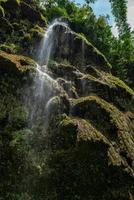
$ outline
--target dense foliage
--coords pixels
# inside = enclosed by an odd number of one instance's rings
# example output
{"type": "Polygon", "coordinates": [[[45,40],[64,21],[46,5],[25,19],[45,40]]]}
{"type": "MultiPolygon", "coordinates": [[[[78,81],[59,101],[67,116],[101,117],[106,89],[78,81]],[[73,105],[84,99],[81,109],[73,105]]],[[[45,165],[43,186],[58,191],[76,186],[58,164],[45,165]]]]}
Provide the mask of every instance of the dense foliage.
{"type": "Polygon", "coordinates": [[[77,32],[84,34],[87,38],[90,41],[100,50],[104,53],[111,63],[113,67],[113,73],[118,76],[125,81],[131,86],[134,87],[134,81],[131,75],[134,71],[134,48],[132,40],[130,27],[127,21],[127,3],[125,0],[119,1],[110,0],[113,16],[114,14],[116,24],[118,28],[119,36],[118,38],[112,34],[111,27],[108,23],[109,16],[100,16],[98,19],[93,12],[92,8],[90,7],[90,3],[94,3],[96,0],[87,0],[85,5],[81,6],[76,5],[75,3],[68,0],[59,0],[55,1],[51,0],[43,1],[39,0],[38,2],[41,6],[47,10],[47,17],[48,21],[52,21],[53,18],[58,17],[63,17],[67,19],[70,23],[72,29],[77,32]]]}

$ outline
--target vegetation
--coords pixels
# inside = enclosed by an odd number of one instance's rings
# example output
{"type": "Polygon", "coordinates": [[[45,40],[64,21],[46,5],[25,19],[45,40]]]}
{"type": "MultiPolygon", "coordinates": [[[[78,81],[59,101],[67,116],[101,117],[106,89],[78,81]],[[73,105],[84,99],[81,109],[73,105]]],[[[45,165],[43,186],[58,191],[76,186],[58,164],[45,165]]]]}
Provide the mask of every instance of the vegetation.
{"type": "Polygon", "coordinates": [[[44,7],[47,11],[47,18],[49,22],[56,17],[62,17],[68,20],[72,29],[79,33],[83,33],[89,41],[93,43],[107,58],[113,67],[113,73],[118,76],[123,80],[127,82],[131,87],[134,87],[134,81],[131,75],[134,71],[134,48],[132,39],[131,34],[131,30],[129,25],[127,22],[127,4],[126,0],[121,0],[115,1],[110,0],[113,15],[115,16],[115,21],[118,28],[119,36],[120,37],[116,37],[112,34],[111,27],[108,23],[108,16],[100,16],[98,19],[94,14],[92,8],[90,7],[90,3],[93,3],[97,0],[88,0],[84,2],[88,3],[82,6],[78,6],[74,3],[67,0],[59,0],[55,1],[51,0],[43,1],[39,0],[40,5],[44,7]]]}
{"type": "Polygon", "coordinates": [[[96,0],[87,0],[83,6],[78,5],[72,1],[68,0],[0,0],[0,117],[0,200],[119,200],[132,200],[134,195],[134,92],[130,86],[134,86],[134,79],[133,75],[134,67],[134,41],[128,24],[126,18],[126,1],[114,1],[110,0],[115,20],[119,30],[119,37],[116,37],[112,34],[111,27],[108,23],[108,16],[104,16],[96,17],[90,5],[96,0]],[[57,25],[54,31],[54,41],[57,45],[55,55],[48,61],[47,72],[45,67],[44,70],[47,74],[43,75],[34,60],[36,60],[36,54],[48,25],[56,17],[61,18],[68,23],[73,31],[65,31],[65,27],[60,27],[60,32],[57,25]],[[84,60],[83,62],[81,54],[84,45],[84,60]],[[66,47],[65,42],[66,36],[68,40],[68,48],[66,47]]]}
{"type": "MultiPolygon", "coordinates": [[[[108,60],[112,65],[114,74],[123,80],[127,83],[132,87],[134,87],[134,80],[132,75],[134,71],[134,48],[133,39],[130,27],[127,21],[127,4],[126,0],[119,1],[110,0],[113,15],[115,16],[115,21],[118,28],[119,37],[115,37],[111,31],[111,27],[108,23],[109,16],[101,16],[97,19],[90,5],[91,2],[95,2],[95,0],[87,0],[84,5],[80,6],[73,2],[68,0],[44,0],[46,1],[38,0],[24,0],[25,4],[21,1],[16,1],[16,4],[14,3],[15,8],[17,5],[21,7],[21,11],[18,12],[18,16],[19,21],[13,19],[12,14],[10,15],[11,19],[10,21],[8,13],[9,12],[5,6],[5,5],[10,2],[1,0],[0,3],[0,7],[2,18],[2,25],[4,22],[5,25],[10,22],[10,28],[12,33],[10,38],[5,38],[6,33],[1,31],[1,37],[5,40],[4,44],[0,44],[1,49],[7,48],[8,51],[15,52],[20,51],[21,53],[24,48],[27,54],[27,45],[32,46],[33,43],[35,43],[35,38],[40,38],[43,32],[42,28],[47,22],[51,22],[54,18],[58,17],[64,18],[64,20],[67,20],[71,28],[76,32],[85,35],[86,39],[94,45],[105,55],[108,60]],[[21,27],[21,37],[14,37],[14,29],[18,28],[21,27]],[[30,24],[27,20],[33,13],[34,19],[34,24],[30,24]],[[25,12],[23,6],[29,5],[25,12]],[[27,18],[22,20],[22,16],[23,17],[27,18]],[[9,39],[12,38],[12,43],[9,39]]],[[[7,30],[9,32],[9,26],[7,30]]],[[[31,48],[31,52],[33,51],[31,48]]]]}

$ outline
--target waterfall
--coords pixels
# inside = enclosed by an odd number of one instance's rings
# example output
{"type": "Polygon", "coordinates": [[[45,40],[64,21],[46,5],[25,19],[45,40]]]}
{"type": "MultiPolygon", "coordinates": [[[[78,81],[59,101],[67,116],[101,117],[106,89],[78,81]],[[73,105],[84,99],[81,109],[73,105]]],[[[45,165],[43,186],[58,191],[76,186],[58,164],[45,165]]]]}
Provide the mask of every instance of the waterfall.
{"type": "Polygon", "coordinates": [[[82,53],[81,51],[82,55],[82,60],[81,65],[84,66],[85,62],[85,42],[86,41],[82,40],[82,53]]]}
{"type": "Polygon", "coordinates": [[[41,65],[46,65],[46,67],[51,57],[52,52],[55,47],[54,44],[54,40],[56,39],[55,36],[54,28],[57,26],[62,26],[66,28],[68,28],[68,27],[67,23],[63,22],[59,19],[55,19],[48,27],[45,33],[44,32],[44,36],[43,39],[42,39],[40,44],[38,53],[37,54],[37,62],[41,65]]]}
{"type": "Polygon", "coordinates": [[[66,28],[68,28],[67,24],[58,19],[55,19],[48,27],[44,35],[44,36],[39,45],[37,56],[36,72],[33,82],[33,83],[30,90],[28,90],[28,94],[26,96],[26,101],[30,110],[29,123],[31,127],[36,124],[39,115],[42,119],[46,116],[48,116],[48,106],[46,106],[49,101],[52,98],[60,92],[61,88],[58,84],[58,82],[51,77],[50,76],[48,72],[47,66],[53,50],[55,50],[55,46],[54,39],[57,39],[53,36],[56,34],[55,28],[58,26],[62,26],[66,28]]]}
{"type": "Polygon", "coordinates": [[[49,130],[51,115],[58,114],[56,113],[60,111],[59,107],[60,105],[60,100],[59,96],[60,96],[62,90],[57,81],[52,78],[49,74],[49,66],[47,69],[47,66],[52,54],[52,51],[55,50],[55,46],[54,39],[60,40],[59,39],[61,38],[54,38],[54,34],[58,31],[58,29],[54,29],[58,26],[62,26],[66,28],[67,28],[67,24],[63,22],[56,19],[49,25],[39,46],[38,50],[38,54],[36,58],[37,62],[36,67],[36,71],[32,77],[31,81],[25,89],[24,100],[29,112],[28,124],[28,128],[33,132],[32,138],[30,135],[30,139],[32,143],[32,147],[29,151],[29,155],[32,163],[36,163],[36,166],[42,166],[43,163],[42,160],[46,159],[47,156],[49,151],[50,151],[49,146],[49,133],[48,135],[49,130]],[[36,139],[36,144],[34,144],[34,143],[36,139]],[[44,153],[39,153],[42,152],[44,153]]]}

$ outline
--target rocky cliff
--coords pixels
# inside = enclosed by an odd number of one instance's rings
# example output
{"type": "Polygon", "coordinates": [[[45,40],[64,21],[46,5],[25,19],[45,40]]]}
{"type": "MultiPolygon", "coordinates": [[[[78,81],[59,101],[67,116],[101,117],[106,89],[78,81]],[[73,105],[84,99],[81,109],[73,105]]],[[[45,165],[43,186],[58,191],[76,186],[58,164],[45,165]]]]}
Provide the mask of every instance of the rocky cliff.
{"type": "Polygon", "coordinates": [[[37,72],[37,64],[32,59],[37,50],[37,45],[41,38],[46,26],[43,15],[34,7],[29,6],[28,1],[6,1],[1,4],[2,15],[1,19],[2,29],[0,33],[1,38],[0,65],[0,159],[1,163],[0,168],[1,177],[0,184],[0,200],[93,200],[134,200],[134,91],[130,88],[122,81],[111,74],[111,66],[103,54],[102,54],[90,43],[83,36],[76,33],[61,26],[55,27],[55,34],[54,43],[56,48],[53,52],[51,60],[48,65],[47,74],[43,79],[37,72]]]}

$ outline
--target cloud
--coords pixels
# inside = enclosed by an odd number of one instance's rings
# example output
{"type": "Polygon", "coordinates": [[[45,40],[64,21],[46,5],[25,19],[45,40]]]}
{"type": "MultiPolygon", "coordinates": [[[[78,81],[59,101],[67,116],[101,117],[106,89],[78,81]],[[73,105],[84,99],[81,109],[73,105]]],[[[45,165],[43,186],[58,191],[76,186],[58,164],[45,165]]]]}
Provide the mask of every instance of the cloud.
{"type": "Polygon", "coordinates": [[[112,26],[112,32],[116,38],[117,36],[118,38],[118,30],[116,25],[115,22],[112,26]]]}
{"type": "Polygon", "coordinates": [[[134,28],[134,0],[128,0],[128,22],[132,28],[133,30],[134,28]]]}
{"type": "Polygon", "coordinates": [[[128,0],[128,4],[129,6],[134,5],[134,1],[132,0],[128,0]]]}
{"type": "MultiPolygon", "coordinates": [[[[128,0],[128,15],[127,13],[128,22],[130,25],[132,30],[134,30],[134,0],[128,0]]],[[[113,34],[117,37],[118,36],[118,32],[115,22],[112,27],[112,30],[113,34]]]]}

